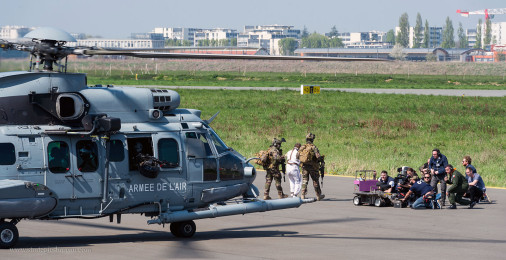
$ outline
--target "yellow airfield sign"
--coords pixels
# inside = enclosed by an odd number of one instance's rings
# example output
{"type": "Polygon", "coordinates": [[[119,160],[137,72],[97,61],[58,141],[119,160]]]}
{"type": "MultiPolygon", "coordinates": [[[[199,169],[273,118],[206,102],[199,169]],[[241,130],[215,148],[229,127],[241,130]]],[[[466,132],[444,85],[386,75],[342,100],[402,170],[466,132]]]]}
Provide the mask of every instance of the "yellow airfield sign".
{"type": "Polygon", "coordinates": [[[308,94],[319,94],[320,92],[320,86],[316,85],[301,85],[301,95],[308,94]]]}

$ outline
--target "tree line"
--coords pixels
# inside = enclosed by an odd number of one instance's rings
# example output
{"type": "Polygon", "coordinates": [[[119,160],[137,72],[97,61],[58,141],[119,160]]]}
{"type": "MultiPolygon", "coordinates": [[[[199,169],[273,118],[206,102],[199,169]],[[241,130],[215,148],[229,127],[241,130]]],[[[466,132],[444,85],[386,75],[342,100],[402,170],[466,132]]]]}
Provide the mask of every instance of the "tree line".
{"type": "Polygon", "coordinates": [[[301,38],[300,43],[294,38],[285,38],[280,40],[279,43],[280,53],[283,55],[293,55],[296,48],[333,48],[344,47],[344,45],[341,38],[338,37],[339,34],[336,26],[333,26],[328,34],[324,35],[317,33],[316,31],[310,34],[305,25],[301,34],[301,38]]]}
{"type": "MultiPolygon", "coordinates": [[[[461,22],[459,22],[459,27],[457,31],[457,42],[455,42],[454,28],[452,20],[448,17],[446,18],[445,25],[442,32],[442,41],[440,45],[437,43],[436,39],[430,37],[430,28],[428,20],[426,20],[424,25],[422,28],[422,19],[420,13],[417,13],[416,22],[413,33],[414,35],[412,48],[433,48],[437,47],[446,48],[468,48],[469,43],[461,22]]],[[[399,19],[399,29],[397,35],[392,28],[387,33],[385,41],[393,45],[399,45],[402,47],[409,47],[409,37],[410,31],[409,18],[407,13],[403,13],[399,19]]],[[[483,41],[484,45],[488,45],[492,43],[491,28],[491,23],[490,19],[486,19],[485,34],[483,41]]],[[[482,48],[482,23],[482,19],[480,18],[478,23],[476,37],[476,41],[473,48],[482,48]]]]}

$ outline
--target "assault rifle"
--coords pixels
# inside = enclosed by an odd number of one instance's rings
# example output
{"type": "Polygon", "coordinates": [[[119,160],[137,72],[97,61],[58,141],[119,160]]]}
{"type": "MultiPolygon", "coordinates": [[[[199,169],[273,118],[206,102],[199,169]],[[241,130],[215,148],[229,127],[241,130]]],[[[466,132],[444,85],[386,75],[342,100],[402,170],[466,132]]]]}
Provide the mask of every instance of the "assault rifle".
{"type": "Polygon", "coordinates": [[[319,170],[321,178],[321,187],[323,187],[323,181],[325,173],[325,165],[324,156],[322,156],[320,157],[321,163],[320,161],[320,166],[319,170]]]}
{"type": "MultiPolygon", "coordinates": [[[[283,182],[286,182],[286,163],[285,165],[286,161],[286,158],[282,158],[281,163],[281,171],[283,174],[283,182]]],[[[283,156],[283,154],[282,149],[279,149],[281,156],[283,156]]],[[[284,141],[284,138],[283,139],[284,141]]]]}

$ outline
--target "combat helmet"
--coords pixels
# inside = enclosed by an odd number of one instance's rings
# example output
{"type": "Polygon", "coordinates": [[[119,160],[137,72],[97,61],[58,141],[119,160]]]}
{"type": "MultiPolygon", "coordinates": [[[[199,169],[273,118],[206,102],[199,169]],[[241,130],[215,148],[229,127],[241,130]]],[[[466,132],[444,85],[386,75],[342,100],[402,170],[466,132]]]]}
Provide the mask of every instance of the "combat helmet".
{"type": "Polygon", "coordinates": [[[272,146],[276,146],[277,145],[281,146],[282,142],[286,142],[285,138],[281,138],[281,139],[274,138],[272,142],[272,146]]]}

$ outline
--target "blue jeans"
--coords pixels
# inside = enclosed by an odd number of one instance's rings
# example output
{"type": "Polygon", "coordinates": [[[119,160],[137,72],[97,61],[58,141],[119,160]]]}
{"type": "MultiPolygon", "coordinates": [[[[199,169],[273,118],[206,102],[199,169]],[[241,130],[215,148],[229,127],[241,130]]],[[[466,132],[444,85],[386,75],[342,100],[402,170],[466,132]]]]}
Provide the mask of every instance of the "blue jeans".
{"type": "Polygon", "coordinates": [[[417,199],[416,200],[412,205],[412,207],[413,209],[424,208],[430,207],[430,204],[426,203],[425,202],[424,197],[422,196],[417,199]]]}

